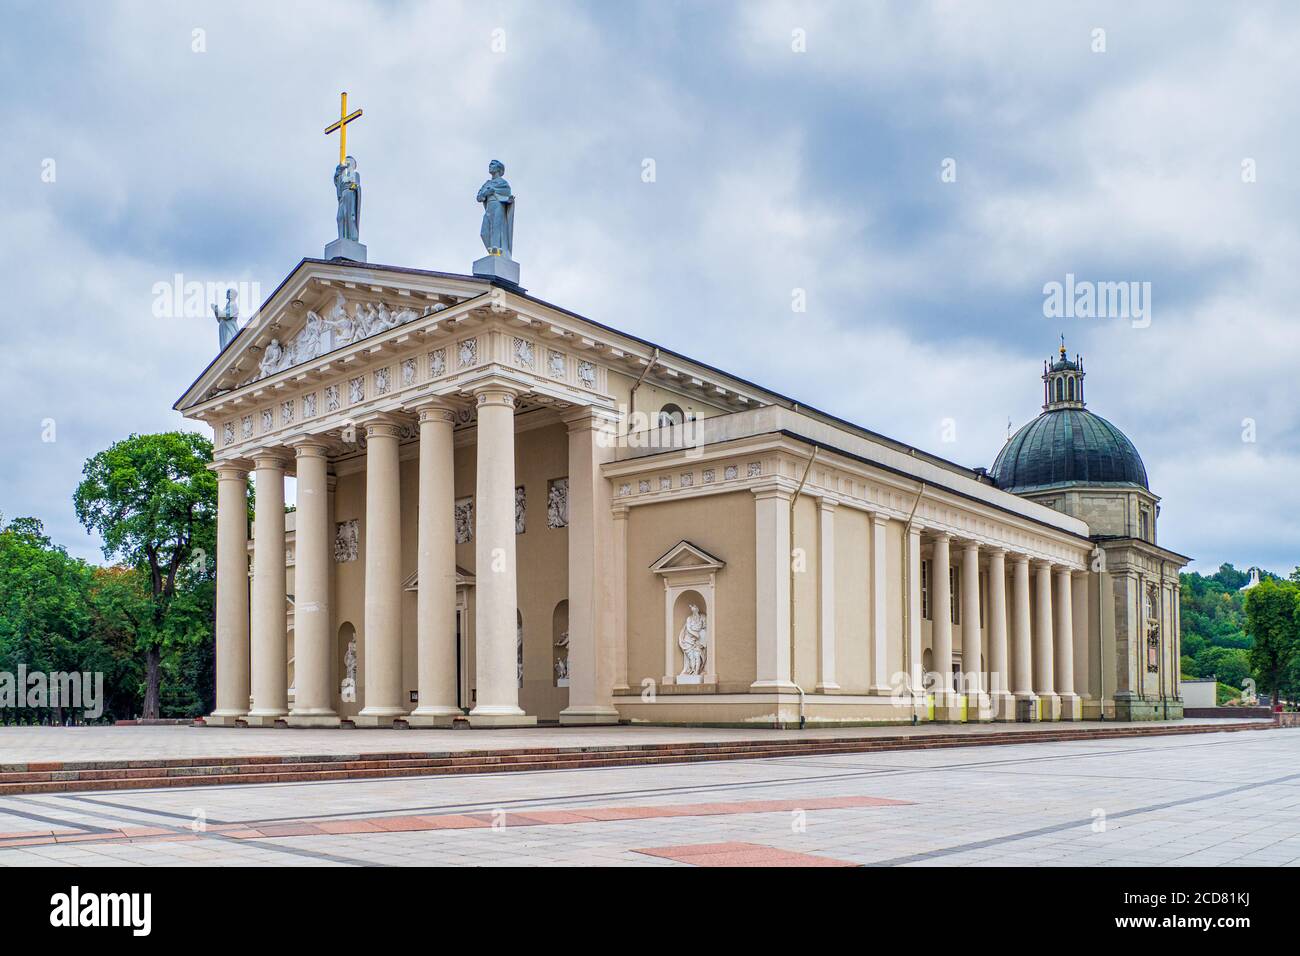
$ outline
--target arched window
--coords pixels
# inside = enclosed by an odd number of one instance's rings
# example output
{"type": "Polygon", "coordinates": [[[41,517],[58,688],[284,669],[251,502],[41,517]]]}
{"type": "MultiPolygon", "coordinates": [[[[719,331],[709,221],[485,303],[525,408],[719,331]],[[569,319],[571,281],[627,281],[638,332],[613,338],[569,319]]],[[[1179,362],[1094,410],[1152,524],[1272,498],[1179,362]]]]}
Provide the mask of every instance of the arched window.
{"type": "Polygon", "coordinates": [[[1069,400],[1073,401],[1075,398],[1075,382],[1073,378],[1069,378],[1067,390],[1069,400]]]}
{"type": "Polygon", "coordinates": [[[685,419],[684,411],[677,405],[669,402],[660,409],[658,417],[658,427],[665,427],[682,424],[685,419]]]}
{"type": "Polygon", "coordinates": [[[1056,381],[1055,397],[1057,401],[1063,401],[1063,381],[1059,377],[1056,381]]]}

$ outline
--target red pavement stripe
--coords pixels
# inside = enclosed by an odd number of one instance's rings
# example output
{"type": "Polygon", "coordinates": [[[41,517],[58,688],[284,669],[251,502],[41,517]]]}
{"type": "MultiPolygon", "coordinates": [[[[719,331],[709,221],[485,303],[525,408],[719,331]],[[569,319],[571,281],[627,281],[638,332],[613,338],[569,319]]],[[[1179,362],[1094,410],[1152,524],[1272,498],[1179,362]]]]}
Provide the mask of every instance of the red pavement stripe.
{"type": "Polygon", "coordinates": [[[635,849],[631,852],[687,863],[699,867],[855,867],[860,865],[852,862],[786,850],[759,844],[736,842],[715,844],[704,844],[635,849]]]}
{"type": "MultiPolygon", "coordinates": [[[[846,796],[792,800],[759,800],[690,804],[587,808],[568,810],[531,810],[524,812],[505,812],[500,820],[507,826],[563,825],[663,818],[909,805],[911,801],[865,796],[846,796]]],[[[498,819],[494,813],[480,812],[469,814],[379,816],[353,820],[327,821],[289,821],[261,824],[253,823],[213,827],[211,832],[237,839],[277,838],[310,835],[339,835],[365,833],[484,828],[492,826],[498,819]]],[[[0,847],[73,842],[100,842],[148,840],[190,840],[198,836],[157,827],[128,827],[106,833],[87,833],[72,830],[0,834],[0,847]]],[[[750,865],[717,863],[712,865],[750,865]]]]}

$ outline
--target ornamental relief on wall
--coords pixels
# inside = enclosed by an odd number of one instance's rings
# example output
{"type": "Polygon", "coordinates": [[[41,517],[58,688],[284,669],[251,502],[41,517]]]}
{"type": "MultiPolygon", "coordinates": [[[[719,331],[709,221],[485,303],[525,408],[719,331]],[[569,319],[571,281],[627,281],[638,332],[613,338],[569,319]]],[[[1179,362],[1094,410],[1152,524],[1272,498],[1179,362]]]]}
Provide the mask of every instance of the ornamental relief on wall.
{"type": "Polygon", "coordinates": [[[339,563],[357,561],[359,545],[358,519],[351,519],[335,523],[334,554],[334,562],[339,563]]]}

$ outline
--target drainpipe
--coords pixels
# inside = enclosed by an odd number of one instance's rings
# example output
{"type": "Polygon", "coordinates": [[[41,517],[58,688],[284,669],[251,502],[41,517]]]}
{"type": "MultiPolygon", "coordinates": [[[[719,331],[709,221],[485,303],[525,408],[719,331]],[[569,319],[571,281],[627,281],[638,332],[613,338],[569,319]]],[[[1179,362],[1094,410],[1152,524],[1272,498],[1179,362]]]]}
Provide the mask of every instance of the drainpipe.
{"type": "Polygon", "coordinates": [[[814,446],[813,451],[804,470],[803,475],[789,505],[788,528],[788,545],[786,559],[789,567],[790,645],[789,650],[792,682],[800,696],[799,713],[800,730],[804,729],[806,724],[805,709],[805,693],[801,686],[793,680],[794,649],[796,645],[796,591],[793,564],[791,560],[794,548],[795,507],[800,497],[818,453],[818,447],[814,446]]]}
{"type": "Polygon", "coordinates": [[[630,430],[632,417],[635,411],[635,398],[636,392],[656,363],[660,353],[659,347],[655,346],[650,359],[647,365],[631,388],[629,396],[629,404],[628,427],[630,430]]]}
{"type": "Polygon", "coordinates": [[[916,688],[910,688],[911,665],[910,630],[910,570],[911,564],[907,551],[910,538],[910,529],[913,523],[915,513],[926,488],[926,483],[922,482],[918,491],[903,532],[901,549],[903,558],[901,562],[903,585],[902,602],[904,666],[909,678],[909,688],[911,692],[912,725],[916,726],[920,720],[916,708],[916,688]]]}

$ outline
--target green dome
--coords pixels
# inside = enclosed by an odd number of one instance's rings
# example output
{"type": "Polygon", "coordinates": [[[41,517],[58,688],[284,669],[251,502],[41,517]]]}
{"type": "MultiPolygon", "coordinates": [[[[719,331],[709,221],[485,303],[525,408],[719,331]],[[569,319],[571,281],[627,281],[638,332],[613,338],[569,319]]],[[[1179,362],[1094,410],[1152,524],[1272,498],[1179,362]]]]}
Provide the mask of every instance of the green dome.
{"type": "Polygon", "coordinates": [[[1048,409],[1013,435],[995,459],[990,474],[999,488],[1015,493],[1070,484],[1100,485],[1125,484],[1149,488],[1144,465],[1134,445],[1119,429],[1104,419],[1081,407],[1059,407],[1048,409]]]}

